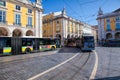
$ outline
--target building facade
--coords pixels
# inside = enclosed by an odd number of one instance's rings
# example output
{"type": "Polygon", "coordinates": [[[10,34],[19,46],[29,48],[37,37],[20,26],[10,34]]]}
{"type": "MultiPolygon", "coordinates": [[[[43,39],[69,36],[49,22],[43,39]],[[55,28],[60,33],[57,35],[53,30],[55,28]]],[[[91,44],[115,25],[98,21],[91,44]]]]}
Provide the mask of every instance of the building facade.
{"type": "Polygon", "coordinates": [[[87,24],[80,21],[74,19],[66,15],[66,11],[64,8],[62,11],[58,12],[51,13],[43,16],[43,37],[56,37],[60,38],[63,43],[65,39],[72,38],[76,38],[81,36],[83,32],[84,33],[88,33],[86,32],[90,33],[92,32],[91,29],[90,25],[87,24]]]}
{"type": "Polygon", "coordinates": [[[36,2],[32,2],[28,0],[0,0],[0,36],[18,37],[24,37],[29,36],[42,37],[42,7],[41,2],[40,0],[36,0],[36,2]]]}
{"type": "Polygon", "coordinates": [[[101,7],[98,12],[98,18],[97,16],[98,26],[98,39],[99,41],[108,40],[116,40],[120,39],[120,8],[110,13],[103,14],[103,10],[102,12],[101,7]]]}

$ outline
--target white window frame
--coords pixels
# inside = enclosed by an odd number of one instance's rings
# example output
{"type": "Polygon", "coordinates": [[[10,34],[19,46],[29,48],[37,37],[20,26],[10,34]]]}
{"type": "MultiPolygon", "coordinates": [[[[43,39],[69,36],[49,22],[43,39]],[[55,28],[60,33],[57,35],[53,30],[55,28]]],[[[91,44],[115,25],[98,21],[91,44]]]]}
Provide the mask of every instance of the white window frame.
{"type": "Polygon", "coordinates": [[[0,10],[2,13],[2,17],[1,22],[5,23],[6,21],[6,11],[0,10]],[[3,12],[5,12],[5,21],[4,19],[3,12]]]}
{"type": "Polygon", "coordinates": [[[21,14],[16,13],[15,16],[15,24],[20,25],[21,25],[21,14]],[[18,18],[16,22],[16,15],[20,15],[20,22],[19,22],[18,18]]]}

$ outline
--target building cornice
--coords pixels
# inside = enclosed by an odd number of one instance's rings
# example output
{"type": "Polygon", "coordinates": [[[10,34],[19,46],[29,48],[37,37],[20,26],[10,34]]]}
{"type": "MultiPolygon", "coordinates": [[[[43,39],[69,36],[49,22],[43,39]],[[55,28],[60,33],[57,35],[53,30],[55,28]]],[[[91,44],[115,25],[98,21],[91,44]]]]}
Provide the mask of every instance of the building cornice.
{"type": "Polygon", "coordinates": [[[67,16],[59,15],[58,16],[54,16],[54,18],[46,19],[48,20],[43,20],[43,23],[46,23],[51,22],[58,19],[64,19],[72,22],[77,24],[81,24],[82,26],[82,22],[76,20],[67,16]]]}
{"type": "Polygon", "coordinates": [[[37,4],[36,2],[32,2],[27,0],[2,0],[8,2],[19,5],[23,7],[24,7],[34,10],[43,11],[42,6],[41,4],[37,4]],[[39,5],[39,6],[38,7],[38,5],[39,5]]]}
{"type": "Polygon", "coordinates": [[[120,12],[115,12],[117,13],[111,13],[100,15],[97,17],[97,21],[99,19],[110,18],[108,17],[120,16],[120,12]]]}

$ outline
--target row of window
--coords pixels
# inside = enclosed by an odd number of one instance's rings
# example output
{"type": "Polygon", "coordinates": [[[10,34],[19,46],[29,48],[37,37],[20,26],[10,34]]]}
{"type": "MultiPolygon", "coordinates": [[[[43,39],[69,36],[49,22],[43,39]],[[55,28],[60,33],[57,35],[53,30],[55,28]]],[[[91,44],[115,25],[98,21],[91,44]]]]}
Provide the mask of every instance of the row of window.
{"type": "MultiPolygon", "coordinates": [[[[118,16],[115,18],[115,22],[120,22],[120,16],[118,16]]],[[[110,20],[110,18],[107,18],[106,21],[107,23],[111,23],[110,20]]]]}
{"type": "MultiPolygon", "coordinates": [[[[0,6],[6,7],[4,6],[6,6],[6,2],[4,1],[0,1],[0,6]]],[[[21,6],[17,5],[15,7],[16,10],[20,11],[21,10],[21,6]]],[[[30,9],[28,9],[28,13],[30,13],[31,15],[32,11],[31,9],[30,9]]]]}
{"type": "MultiPolygon", "coordinates": [[[[115,19],[116,26],[116,30],[120,30],[120,16],[117,16],[115,19]]],[[[110,23],[114,23],[112,22],[110,22],[110,18],[107,18],[106,20],[107,24],[106,25],[106,29],[107,31],[111,30],[111,28],[110,23]]]]}
{"type": "MultiPolygon", "coordinates": [[[[6,21],[6,12],[4,11],[0,11],[0,22],[5,23],[6,21]]],[[[15,14],[15,23],[13,24],[21,25],[21,15],[19,14],[15,14]]],[[[28,16],[28,25],[26,26],[32,26],[32,17],[28,16]]]]}
{"type": "Polygon", "coordinates": [[[0,1],[0,5],[2,6],[6,6],[6,2],[4,1],[0,1]]]}
{"type": "MultiPolygon", "coordinates": [[[[120,30],[120,23],[116,23],[116,30],[120,30]]],[[[111,29],[111,28],[110,24],[105,25],[107,26],[106,29],[108,31],[112,30],[111,29]]]]}

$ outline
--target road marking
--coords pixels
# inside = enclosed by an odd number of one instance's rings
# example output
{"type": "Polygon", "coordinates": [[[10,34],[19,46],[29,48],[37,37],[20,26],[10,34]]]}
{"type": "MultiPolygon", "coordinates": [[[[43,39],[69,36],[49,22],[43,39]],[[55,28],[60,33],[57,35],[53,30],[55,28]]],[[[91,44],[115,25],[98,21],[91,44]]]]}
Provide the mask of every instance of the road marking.
{"type": "Polygon", "coordinates": [[[98,56],[96,51],[94,51],[96,59],[94,67],[90,77],[89,80],[93,80],[95,77],[97,71],[98,63],[98,56]]]}
{"type": "Polygon", "coordinates": [[[71,60],[76,57],[79,53],[78,53],[75,55],[63,62],[47,70],[34,76],[26,80],[33,80],[49,72],[61,66],[71,60]]]}

